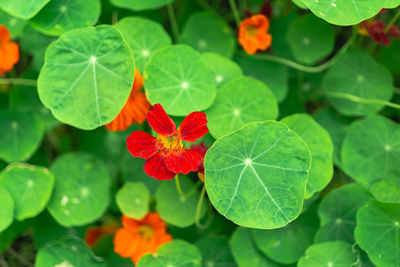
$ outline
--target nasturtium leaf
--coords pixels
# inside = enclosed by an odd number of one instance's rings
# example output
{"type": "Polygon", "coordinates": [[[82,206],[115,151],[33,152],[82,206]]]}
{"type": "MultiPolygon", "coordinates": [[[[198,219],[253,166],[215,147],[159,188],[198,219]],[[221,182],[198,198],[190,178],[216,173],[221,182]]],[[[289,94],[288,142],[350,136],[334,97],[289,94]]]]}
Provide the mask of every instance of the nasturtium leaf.
{"type": "Polygon", "coordinates": [[[400,72],[400,39],[396,39],[398,40],[393,40],[389,46],[387,47],[382,47],[379,54],[378,55],[378,61],[387,67],[392,73],[399,74],[400,72]]]}
{"type": "Polygon", "coordinates": [[[307,7],[303,2],[302,0],[293,0],[291,1],[299,7],[303,9],[307,9],[307,7]]]}
{"type": "Polygon", "coordinates": [[[39,75],[38,84],[39,97],[45,106],[52,110],[53,115],[62,122],[86,130],[93,129],[112,121],[123,107],[131,91],[134,74],[134,60],[131,50],[125,42],[118,30],[111,26],[104,25],[84,28],[73,30],[63,34],[59,39],[48,47],[45,58],[45,63],[39,75]]]}
{"type": "Polygon", "coordinates": [[[243,75],[241,68],[234,62],[227,58],[215,53],[203,53],[201,56],[208,67],[211,71],[214,77],[215,83],[216,81],[217,89],[221,87],[232,80],[239,77],[243,75]]]}
{"type": "Polygon", "coordinates": [[[95,256],[82,240],[71,236],[55,241],[49,242],[39,250],[36,258],[35,265],[37,267],[79,267],[83,266],[88,267],[104,267],[106,266],[103,260],[95,256]]]}
{"type": "Polygon", "coordinates": [[[94,25],[100,16],[101,4],[99,0],[76,0],[72,1],[68,0],[53,0],[47,5],[33,18],[30,21],[34,28],[44,33],[44,34],[56,36],[73,29],[94,25]]]}
{"type": "Polygon", "coordinates": [[[381,202],[396,203],[400,203],[400,180],[399,180],[396,185],[394,182],[388,181],[377,181],[379,182],[373,184],[370,190],[373,195],[374,195],[375,199],[381,202]]]}
{"type": "Polygon", "coordinates": [[[386,0],[385,4],[384,4],[383,8],[395,8],[400,5],[400,0],[386,0]]]}
{"type": "Polygon", "coordinates": [[[50,173],[48,169],[41,167],[19,163],[13,163],[0,173],[0,186],[4,187],[10,194],[14,200],[15,208],[14,216],[16,219],[21,221],[35,216],[44,210],[51,196],[54,185],[54,178],[52,173],[50,173]]]}
{"type": "MultiPolygon", "coordinates": [[[[188,196],[182,197],[178,191],[174,182],[168,181],[161,183],[158,188],[155,196],[157,205],[157,210],[161,218],[168,223],[180,227],[185,227],[195,224],[197,204],[200,197],[200,192],[196,189],[194,184],[189,177],[180,175],[179,180],[182,192],[188,196]],[[192,190],[195,190],[192,194],[192,190]]],[[[205,204],[203,201],[200,213],[200,220],[205,214],[205,204]]]]}
{"type": "Polygon", "coordinates": [[[225,85],[218,89],[215,101],[211,108],[206,111],[208,122],[208,127],[212,135],[217,138],[232,132],[240,128],[249,122],[256,121],[262,121],[276,119],[278,115],[278,106],[274,96],[267,86],[261,82],[253,78],[243,76],[226,83],[225,85]]]}
{"type": "Polygon", "coordinates": [[[373,197],[361,186],[358,184],[348,184],[332,191],[323,198],[318,208],[318,213],[320,218],[321,224],[316,234],[315,241],[319,243],[322,242],[340,240],[345,241],[351,244],[355,243],[353,234],[356,223],[356,214],[358,209],[365,204],[373,197]]]}
{"type": "Polygon", "coordinates": [[[26,21],[21,19],[19,19],[7,13],[0,9],[0,19],[1,23],[5,25],[10,32],[11,36],[12,39],[21,35],[26,24],[26,21]]]}
{"type": "Polygon", "coordinates": [[[19,110],[0,110],[0,158],[8,162],[17,161],[23,161],[28,159],[36,151],[40,144],[44,131],[43,123],[33,114],[31,112],[19,110]]]}
{"type": "Polygon", "coordinates": [[[256,78],[266,84],[273,93],[278,102],[282,101],[286,97],[288,89],[288,71],[286,67],[281,64],[276,63],[267,61],[260,60],[251,57],[247,55],[238,55],[233,59],[239,64],[243,71],[245,75],[256,78]]]}
{"type": "Polygon", "coordinates": [[[18,17],[16,18],[26,19],[24,20],[31,18],[39,12],[50,0],[31,0],[28,2],[25,0],[0,0],[0,8],[2,9],[13,16],[18,17]]]}
{"type": "Polygon", "coordinates": [[[184,241],[180,240],[174,240],[160,247],[156,254],[147,254],[142,257],[139,262],[137,266],[140,267],[164,267],[168,266],[191,267],[198,267],[202,266],[202,257],[197,247],[184,241]]]}
{"type": "Polygon", "coordinates": [[[6,229],[10,226],[13,221],[14,215],[14,202],[12,197],[7,190],[0,186],[0,201],[1,205],[0,214],[0,232],[4,231],[6,229]]]}
{"type": "Polygon", "coordinates": [[[216,13],[208,11],[203,11],[191,15],[185,25],[182,32],[179,42],[185,44],[192,46],[195,49],[200,52],[214,52],[226,57],[232,57],[234,51],[236,46],[236,38],[235,38],[232,30],[225,20],[218,16],[216,13]]]}
{"type": "Polygon", "coordinates": [[[175,45],[157,50],[153,55],[147,64],[144,71],[144,85],[148,99],[152,104],[159,103],[163,106],[169,115],[184,116],[191,112],[204,110],[211,106],[215,98],[216,92],[216,87],[214,78],[211,72],[207,67],[200,54],[190,47],[185,45],[175,45]]]}
{"type": "Polygon", "coordinates": [[[69,153],[61,155],[57,158],[51,167],[51,170],[55,177],[55,186],[53,195],[49,203],[48,208],[50,213],[58,223],[65,227],[78,226],[84,225],[93,222],[102,216],[109,203],[110,195],[109,197],[110,179],[108,171],[104,163],[89,154],[83,153],[69,153]]]}
{"type": "Polygon", "coordinates": [[[139,220],[141,219],[148,213],[149,209],[150,194],[145,184],[141,182],[137,182],[135,183],[131,182],[127,182],[116,194],[116,201],[118,206],[123,214],[127,215],[128,217],[133,218],[139,220]]]}
{"type": "Polygon", "coordinates": [[[301,257],[297,265],[299,267],[323,266],[336,267],[347,267],[352,266],[357,260],[357,255],[354,253],[351,245],[342,241],[335,241],[331,242],[328,242],[311,245],[305,252],[305,256],[301,257]]]}
{"type": "Polygon", "coordinates": [[[382,116],[374,115],[364,119],[354,122],[349,128],[342,146],[341,154],[343,167],[346,173],[358,182],[370,188],[376,182],[381,180],[397,182],[400,175],[400,169],[398,165],[400,161],[400,128],[398,124],[382,116]]]}
{"type": "Polygon", "coordinates": [[[358,245],[366,252],[373,263],[378,266],[388,266],[395,267],[399,266],[400,262],[400,204],[396,204],[382,203],[375,200],[370,200],[367,204],[360,208],[357,214],[357,225],[355,229],[355,238],[358,245]]]}
{"type": "Polygon", "coordinates": [[[237,266],[229,248],[228,238],[221,236],[205,236],[196,242],[195,244],[200,251],[203,257],[203,266],[208,267],[212,266],[213,267],[233,267],[237,266]]]}
{"type": "Polygon", "coordinates": [[[284,123],[272,121],[250,123],[233,133],[218,139],[208,151],[205,158],[205,182],[208,195],[215,208],[228,219],[241,226],[264,229],[274,229],[284,226],[298,217],[301,212],[309,170],[311,166],[311,154],[306,144],[300,136],[288,128],[284,123]]]}
{"type": "Polygon", "coordinates": [[[301,16],[292,21],[287,32],[287,40],[295,58],[300,62],[307,64],[314,64],[326,57],[333,51],[335,42],[333,29],[330,24],[318,18],[311,14],[303,16],[301,16]]]}
{"type": "Polygon", "coordinates": [[[169,46],[172,42],[170,37],[163,27],[158,23],[152,20],[140,17],[126,17],[121,20],[115,25],[122,34],[124,38],[134,53],[135,59],[136,68],[142,73],[145,65],[156,50],[162,47],[169,46]]]}
{"type": "Polygon", "coordinates": [[[136,11],[144,10],[149,9],[155,9],[171,3],[175,0],[144,0],[146,1],[140,0],[110,0],[111,3],[116,6],[122,8],[130,9],[136,11]]]}
{"type": "Polygon", "coordinates": [[[322,85],[325,93],[334,107],[341,113],[345,115],[361,116],[377,112],[384,107],[382,104],[371,104],[359,103],[342,98],[340,94],[346,94],[360,98],[367,99],[375,99],[387,101],[392,97],[393,89],[393,79],[391,73],[382,65],[378,64],[366,51],[355,50],[346,53],[331,67],[324,77],[322,85]]]}
{"type": "MultiPolygon", "coordinates": [[[[272,55],[292,60],[294,60],[294,58],[289,45],[286,38],[288,29],[290,24],[295,18],[299,17],[299,13],[296,9],[292,9],[292,11],[284,15],[278,16],[271,16],[270,28],[269,33],[273,36],[272,41],[271,47],[280,49],[271,49],[272,55]]],[[[280,64],[275,64],[278,66],[283,66],[280,64]]],[[[281,13],[286,13],[285,11],[281,13]]]]}
{"type": "Polygon", "coordinates": [[[333,175],[333,161],[332,157],[333,151],[333,145],[328,132],[309,115],[305,114],[295,114],[284,118],[280,121],[287,124],[289,128],[297,133],[307,143],[312,155],[312,163],[308,178],[305,196],[305,198],[310,198],[315,193],[320,191],[328,185],[333,175]]]}

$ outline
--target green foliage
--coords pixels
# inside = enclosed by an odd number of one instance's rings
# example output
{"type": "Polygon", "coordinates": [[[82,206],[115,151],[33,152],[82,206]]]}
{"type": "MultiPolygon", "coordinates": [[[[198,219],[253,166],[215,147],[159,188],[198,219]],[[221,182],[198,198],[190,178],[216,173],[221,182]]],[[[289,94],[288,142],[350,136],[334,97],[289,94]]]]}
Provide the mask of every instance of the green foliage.
{"type": "Polygon", "coordinates": [[[25,0],[0,0],[0,8],[7,12],[8,13],[18,18],[24,19],[26,20],[31,18],[39,12],[50,0],[31,0],[28,5],[25,0]]]}
{"type": "Polygon", "coordinates": [[[13,38],[21,35],[26,24],[26,22],[25,20],[14,17],[11,15],[5,12],[0,9],[0,19],[1,23],[5,25],[9,30],[13,38]]]}
{"type": "Polygon", "coordinates": [[[173,2],[175,0],[148,0],[144,1],[140,0],[110,0],[110,2],[114,5],[118,7],[125,8],[133,10],[137,10],[154,9],[165,5],[173,2]]]}
{"type": "Polygon", "coordinates": [[[150,194],[147,188],[144,183],[140,182],[132,183],[134,182],[128,182],[116,193],[116,202],[122,213],[126,215],[131,218],[137,219],[141,219],[147,214],[149,210],[149,206],[150,194]]]}
{"type": "Polygon", "coordinates": [[[0,187],[0,203],[2,203],[2,208],[0,211],[0,232],[1,232],[9,227],[13,221],[14,213],[14,202],[12,197],[7,190],[2,187],[0,187]]]}
{"type": "Polygon", "coordinates": [[[220,236],[205,236],[196,242],[196,245],[199,249],[203,257],[203,266],[208,267],[206,266],[223,267],[232,267],[237,266],[231,253],[228,242],[228,238],[220,236]]]}

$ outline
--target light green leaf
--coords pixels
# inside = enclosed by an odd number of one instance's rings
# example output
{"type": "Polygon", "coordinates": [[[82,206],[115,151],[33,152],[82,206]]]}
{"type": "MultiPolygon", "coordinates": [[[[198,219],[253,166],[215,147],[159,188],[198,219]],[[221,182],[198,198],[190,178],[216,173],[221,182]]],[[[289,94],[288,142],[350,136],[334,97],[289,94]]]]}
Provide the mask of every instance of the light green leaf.
{"type": "Polygon", "coordinates": [[[0,232],[4,231],[6,229],[10,226],[13,221],[14,215],[14,202],[12,197],[7,190],[2,187],[0,187],[0,201],[1,205],[0,214],[0,232]]]}
{"type": "Polygon", "coordinates": [[[400,0],[386,0],[386,1],[383,7],[386,8],[395,8],[400,5],[400,0]]]}
{"type": "Polygon", "coordinates": [[[175,0],[144,0],[146,1],[140,0],[110,0],[111,3],[116,6],[122,8],[130,9],[136,11],[138,11],[148,9],[153,9],[158,8],[173,2],[175,0]]]}
{"type": "Polygon", "coordinates": [[[48,208],[49,212],[56,220],[60,224],[65,227],[79,226],[91,223],[101,217],[109,203],[110,178],[108,171],[103,162],[86,153],[67,153],[58,157],[51,167],[51,170],[55,177],[56,181],[53,195],[49,203],[48,208]]]}
{"type": "Polygon", "coordinates": [[[195,244],[200,251],[203,257],[203,267],[233,267],[237,266],[231,253],[228,242],[228,238],[221,236],[205,236],[196,242],[195,244]]]}
{"type": "Polygon", "coordinates": [[[149,210],[150,193],[144,183],[140,182],[132,183],[134,182],[128,182],[116,193],[116,202],[122,213],[126,215],[131,218],[138,220],[142,219],[148,212],[149,210]]]}
{"type": "Polygon", "coordinates": [[[299,7],[303,9],[307,9],[307,7],[303,2],[302,0],[293,0],[291,1],[299,7]]]}
{"type": "Polygon", "coordinates": [[[54,179],[53,174],[48,171],[48,169],[41,167],[18,163],[13,163],[0,173],[0,186],[3,186],[10,194],[14,200],[15,208],[14,216],[17,220],[21,221],[35,216],[44,210],[51,196],[54,185],[54,179]]]}
{"type": "Polygon", "coordinates": [[[371,188],[371,192],[377,200],[381,202],[396,203],[400,203],[400,181],[396,184],[390,181],[380,181],[378,182],[373,184],[371,188]]]}
{"type": "Polygon", "coordinates": [[[11,36],[11,38],[14,38],[20,36],[22,33],[26,24],[26,21],[12,16],[0,9],[0,19],[1,23],[5,25],[10,32],[11,36]]]}
{"type": "Polygon", "coordinates": [[[160,103],[169,115],[184,116],[191,112],[204,110],[211,106],[215,98],[216,92],[216,86],[212,74],[206,66],[199,53],[194,50],[190,47],[185,45],[175,45],[157,50],[153,55],[147,64],[144,71],[144,85],[148,100],[153,104],[160,103]]]}
{"type": "Polygon", "coordinates": [[[27,0],[0,0],[0,8],[2,9],[13,16],[26,20],[31,18],[39,12],[50,0],[29,0],[27,3],[27,0]]]}
{"type": "Polygon", "coordinates": [[[56,36],[73,29],[90,26],[96,23],[100,15],[101,4],[99,0],[76,0],[72,1],[68,0],[53,0],[47,5],[33,18],[30,21],[34,28],[44,33],[44,34],[56,36]]]}
{"type": "Polygon", "coordinates": [[[38,81],[39,97],[45,106],[52,110],[53,115],[62,122],[86,130],[92,129],[105,124],[113,120],[123,107],[131,91],[134,74],[134,62],[132,52],[118,31],[112,26],[103,25],[103,26],[84,28],[70,31],[64,34],[47,48],[45,59],[45,64],[42,69],[38,81]]]}
{"type": "Polygon", "coordinates": [[[311,154],[305,142],[295,132],[290,130],[285,124],[273,121],[268,121],[257,123],[250,123],[239,130],[231,134],[218,139],[208,151],[205,158],[205,179],[207,192],[211,202],[220,213],[240,226],[264,229],[274,229],[284,226],[298,217],[301,212],[309,170],[311,166],[311,154]]]}

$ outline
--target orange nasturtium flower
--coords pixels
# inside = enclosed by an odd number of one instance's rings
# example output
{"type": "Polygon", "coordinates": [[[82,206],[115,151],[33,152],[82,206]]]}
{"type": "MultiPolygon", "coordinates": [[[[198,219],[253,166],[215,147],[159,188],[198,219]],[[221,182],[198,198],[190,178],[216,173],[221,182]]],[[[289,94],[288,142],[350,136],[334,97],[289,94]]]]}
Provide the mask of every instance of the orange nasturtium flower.
{"type": "Polygon", "coordinates": [[[114,238],[114,251],[122,257],[127,258],[131,258],[134,263],[137,264],[142,256],[149,253],[153,253],[157,252],[158,248],[164,244],[172,240],[172,237],[166,231],[167,227],[165,222],[160,218],[159,214],[150,212],[141,220],[135,220],[124,215],[123,214],[122,221],[123,228],[118,230],[114,238]]]}
{"type": "Polygon", "coordinates": [[[257,14],[245,19],[240,23],[239,27],[239,31],[238,38],[239,42],[245,51],[249,54],[253,54],[260,50],[264,50],[268,49],[271,45],[272,37],[268,32],[269,28],[269,20],[265,15],[257,14]]]}
{"type": "Polygon", "coordinates": [[[11,40],[11,36],[8,30],[5,25],[0,25],[0,76],[4,74],[6,72],[10,71],[13,67],[19,60],[19,51],[18,44],[9,40],[11,40]]]}
{"type": "Polygon", "coordinates": [[[107,235],[113,235],[118,229],[118,227],[113,225],[104,225],[100,226],[93,226],[88,228],[85,234],[85,235],[84,239],[87,245],[92,248],[96,246],[99,240],[103,237],[107,235]]]}
{"type": "Polygon", "coordinates": [[[139,71],[135,68],[135,77],[131,92],[129,97],[126,103],[123,108],[114,120],[104,126],[111,131],[122,131],[128,129],[132,123],[142,123],[146,120],[146,116],[151,106],[146,97],[144,93],[139,91],[143,86],[143,78],[139,71]]]}

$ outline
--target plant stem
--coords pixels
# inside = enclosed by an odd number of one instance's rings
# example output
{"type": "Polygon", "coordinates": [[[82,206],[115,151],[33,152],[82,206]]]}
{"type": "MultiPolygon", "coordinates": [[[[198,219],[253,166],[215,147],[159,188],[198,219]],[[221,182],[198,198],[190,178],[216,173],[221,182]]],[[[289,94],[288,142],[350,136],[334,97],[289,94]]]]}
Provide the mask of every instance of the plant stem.
{"type": "Polygon", "coordinates": [[[358,97],[350,94],[334,92],[330,92],[326,94],[331,97],[344,99],[352,101],[357,103],[368,104],[378,104],[383,105],[397,109],[400,109],[400,105],[386,101],[377,99],[367,99],[358,97]]]}
{"type": "Polygon", "coordinates": [[[387,25],[384,31],[386,33],[388,32],[391,27],[391,26],[395,24],[397,19],[400,17],[400,10],[399,8],[396,14],[395,14],[387,25]]]}
{"type": "Polygon", "coordinates": [[[179,179],[179,175],[177,174],[175,177],[175,181],[177,190],[180,196],[184,198],[186,198],[186,197],[182,190],[179,179]]]}
{"type": "Polygon", "coordinates": [[[199,179],[193,187],[192,187],[191,191],[188,191],[190,192],[186,194],[185,197],[189,197],[195,193],[200,185],[204,182],[201,181],[199,179]]]}
{"type": "Polygon", "coordinates": [[[0,85],[5,84],[12,84],[28,86],[36,87],[37,85],[37,81],[35,80],[27,79],[9,78],[0,78],[0,85]]]}
{"type": "Polygon", "coordinates": [[[229,0],[229,2],[234,18],[237,25],[239,28],[240,22],[240,14],[237,6],[235,0],[229,0]]]}
{"type": "Polygon", "coordinates": [[[178,42],[179,38],[179,31],[178,27],[174,10],[172,3],[171,3],[167,5],[168,15],[169,17],[172,30],[174,36],[175,42],[178,42]]]}
{"type": "Polygon", "coordinates": [[[200,197],[197,204],[195,218],[195,223],[197,227],[201,229],[205,226],[200,223],[200,218],[202,205],[204,198],[206,190],[205,191],[205,186],[204,184],[201,192],[200,197]]]}

